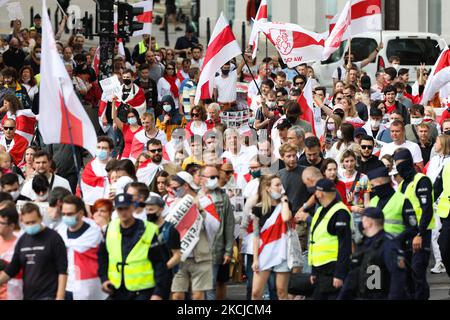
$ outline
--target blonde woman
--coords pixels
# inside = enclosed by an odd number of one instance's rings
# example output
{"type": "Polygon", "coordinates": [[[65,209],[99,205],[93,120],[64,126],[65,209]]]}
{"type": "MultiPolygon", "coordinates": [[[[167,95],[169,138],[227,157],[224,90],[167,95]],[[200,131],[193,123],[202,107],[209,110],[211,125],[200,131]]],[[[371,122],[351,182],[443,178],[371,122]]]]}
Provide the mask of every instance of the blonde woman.
{"type": "Polygon", "coordinates": [[[341,101],[342,106],[345,113],[344,121],[351,124],[356,128],[362,127],[365,123],[358,115],[355,105],[353,101],[350,97],[345,97],[345,95],[341,101]]]}
{"type": "Polygon", "coordinates": [[[440,124],[436,121],[436,114],[433,107],[429,106],[428,106],[424,108],[426,109],[425,110],[423,122],[435,126],[439,134],[441,133],[441,128],[440,124]]]}
{"type": "Polygon", "coordinates": [[[276,289],[279,300],[288,300],[288,287],[290,272],[287,261],[287,237],[283,237],[276,241],[286,241],[281,247],[286,249],[282,252],[276,251],[272,248],[263,244],[265,243],[259,240],[263,238],[268,227],[277,225],[281,228],[288,228],[287,223],[292,217],[292,213],[289,205],[287,196],[283,194],[283,190],[282,183],[279,177],[273,175],[262,177],[258,191],[258,198],[256,206],[251,210],[254,217],[253,224],[254,231],[253,246],[253,262],[252,266],[253,273],[252,300],[261,300],[265,286],[272,271],[276,273],[276,289]]]}

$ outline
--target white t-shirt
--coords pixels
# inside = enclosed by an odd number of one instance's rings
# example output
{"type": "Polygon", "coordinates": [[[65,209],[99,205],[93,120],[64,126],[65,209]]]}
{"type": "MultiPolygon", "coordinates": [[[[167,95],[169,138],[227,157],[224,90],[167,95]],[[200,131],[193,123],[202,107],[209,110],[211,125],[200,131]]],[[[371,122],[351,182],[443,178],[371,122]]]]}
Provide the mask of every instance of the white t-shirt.
{"type": "Polygon", "coordinates": [[[391,143],[386,144],[382,147],[379,158],[381,159],[383,156],[387,154],[392,156],[396,150],[400,148],[404,148],[409,149],[411,153],[413,158],[413,162],[416,164],[422,162],[423,162],[422,154],[419,145],[410,141],[405,141],[402,145],[398,145],[393,142],[391,143]]]}
{"type": "MultiPolygon", "coordinates": [[[[333,73],[332,77],[333,79],[337,79],[342,81],[346,79],[346,76],[347,72],[345,67],[343,66],[339,66],[333,73]],[[341,69],[341,78],[339,79],[338,69],[341,69]]],[[[362,62],[356,62],[354,63],[358,69],[361,69],[361,66],[362,62]]]]}
{"type": "MultiPolygon", "coordinates": [[[[33,178],[24,183],[22,190],[21,191],[21,195],[27,197],[32,200],[36,200],[37,196],[33,189],[32,188],[32,182],[33,178]]],[[[52,186],[51,189],[52,190],[56,187],[62,187],[70,191],[71,193],[71,188],[69,182],[64,178],[60,176],[56,175],[52,186]]],[[[50,177],[49,182],[51,182],[51,178],[50,177]]]]}
{"type": "Polygon", "coordinates": [[[237,75],[236,69],[230,72],[228,77],[224,78],[220,75],[215,78],[214,83],[214,88],[217,89],[218,94],[217,101],[220,103],[228,103],[236,101],[237,93],[236,95],[237,75]]]}

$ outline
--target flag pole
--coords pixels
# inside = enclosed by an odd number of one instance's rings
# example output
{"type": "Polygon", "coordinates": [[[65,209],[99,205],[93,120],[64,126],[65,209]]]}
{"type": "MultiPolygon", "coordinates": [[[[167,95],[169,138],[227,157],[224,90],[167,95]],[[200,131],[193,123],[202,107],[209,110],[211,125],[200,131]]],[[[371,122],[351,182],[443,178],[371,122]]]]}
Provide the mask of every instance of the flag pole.
{"type": "Polygon", "coordinates": [[[252,76],[253,81],[256,86],[258,90],[259,95],[262,96],[262,94],[260,89],[258,85],[250,68],[246,60],[245,59],[244,53],[241,52],[241,57],[242,55],[243,60],[249,71],[251,76],[252,76]]]}
{"type": "Polygon", "coordinates": [[[77,160],[76,153],[75,144],[74,146],[73,140],[72,129],[70,121],[68,109],[65,102],[64,93],[63,88],[61,82],[64,79],[60,79],[60,85],[61,95],[63,100],[64,110],[64,115],[66,118],[68,126],[69,136],[69,140],[71,145],[73,157],[74,162],[77,173],[77,186],[80,182],[80,165],[77,160]]]}
{"type": "Polygon", "coordinates": [[[266,36],[265,38],[265,50],[266,60],[268,57],[268,40],[266,36]]]}

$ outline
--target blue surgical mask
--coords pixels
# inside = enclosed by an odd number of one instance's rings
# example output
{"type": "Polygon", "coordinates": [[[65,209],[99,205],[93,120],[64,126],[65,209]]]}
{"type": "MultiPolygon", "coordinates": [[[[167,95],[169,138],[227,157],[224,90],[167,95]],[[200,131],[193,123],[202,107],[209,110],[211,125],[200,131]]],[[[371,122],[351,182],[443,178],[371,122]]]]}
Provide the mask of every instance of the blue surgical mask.
{"type": "Polygon", "coordinates": [[[105,150],[101,149],[97,149],[96,151],[96,155],[99,160],[104,161],[108,159],[108,152],[105,150]]]}
{"type": "Polygon", "coordinates": [[[63,216],[62,219],[63,222],[70,228],[74,227],[77,223],[77,217],[75,216],[63,216]]]}
{"type": "Polygon", "coordinates": [[[35,235],[40,232],[41,228],[41,224],[40,223],[36,223],[36,224],[28,226],[25,226],[24,230],[27,234],[31,235],[35,235]]]}
{"type": "Polygon", "coordinates": [[[129,125],[136,125],[137,123],[137,121],[136,117],[131,117],[133,118],[128,118],[127,121],[129,125]]]}

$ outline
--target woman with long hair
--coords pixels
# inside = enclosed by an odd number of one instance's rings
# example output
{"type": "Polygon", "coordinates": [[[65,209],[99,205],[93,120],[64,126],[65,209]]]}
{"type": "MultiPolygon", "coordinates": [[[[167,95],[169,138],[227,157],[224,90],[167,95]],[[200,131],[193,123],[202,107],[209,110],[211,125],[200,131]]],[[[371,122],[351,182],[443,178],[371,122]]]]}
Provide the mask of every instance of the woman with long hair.
{"type": "Polygon", "coordinates": [[[352,99],[352,98],[344,96],[342,100],[341,101],[342,106],[345,113],[345,119],[344,117],[345,122],[352,124],[355,128],[359,128],[363,126],[365,123],[359,116],[356,109],[355,105],[352,99]]]}
{"type": "MultiPolygon", "coordinates": [[[[112,118],[118,129],[122,132],[124,140],[124,147],[120,157],[125,159],[130,157],[131,151],[131,147],[134,137],[137,133],[143,129],[140,117],[138,112],[135,108],[129,107],[127,110],[127,123],[123,123],[117,115],[118,111],[117,112],[118,108],[114,107],[112,109],[112,118]]],[[[115,101],[113,101],[113,106],[115,105],[115,101]]]]}
{"type": "MultiPolygon", "coordinates": [[[[290,272],[287,262],[287,258],[288,252],[277,252],[277,255],[268,257],[269,252],[265,252],[264,243],[259,241],[269,226],[275,226],[288,228],[287,223],[291,220],[292,215],[287,196],[283,194],[283,189],[281,179],[277,176],[262,176],[258,192],[258,198],[257,203],[252,210],[254,217],[253,225],[254,229],[253,250],[253,260],[252,269],[254,273],[253,277],[252,300],[258,300],[262,299],[264,288],[272,272],[276,272],[276,288],[279,301],[288,299],[288,287],[290,272]]],[[[277,241],[287,241],[287,237],[283,237],[277,241]]],[[[283,247],[287,248],[287,244],[283,247]]]]}
{"type": "Polygon", "coordinates": [[[326,153],[326,158],[340,159],[340,158],[344,151],[353,148],[354,142],[354,128],[351,124],[347,123],[342,123],[337,132],[336,136],[338,141],[334,143],[330,150],[326,153]]]}
{"type": "Polygon", "coordinates": [[[344,204],[348,205],[348,203],[346,193],[346,187],[345,183],[340,180],[338,174],[338,164],[334,159],[328,158],[323,160],[323,162],[320,170],[324,177],[334,182],[336,186],[336,188],[344,204]]]}
{"type": "Polygon", "coordinates": [[[168,62],[166,67],[164,71],[163,77],[160,78],[157,84],[158,97],[158,101],[161,102],[164,96],[169,95],[173,98],[176,106],[178,107],[178,102],[180,82],[176,76],[176,68],[174,62],[168,62]]]}
{"type": "Polygon", "coordinates": [[[205,110],[203,106],[195,106],[191,109],[190,113],[190,117],[192,119],[187,123],[186,128],[186,139],[194,135],[198,135],[202,137],[205,135],[208,130],[208,127],[206,123],[207,116],[205,110]]]}
{"type": "Polygon", "coordinates": [[[325,141],[324,148],[325,148],[324,152],[329,152],[334,143],[338,141],[337,133],[341,125],[341,118],[338,116],[327,116],[326,120],[325,121],[325,135],[324,133],[325,141]]]}
{"type": "Polygon", "coordinates": [[[37,83],[33,69],[29,66],[24,66],[19,72],[19,81],[22,86],[26,89],[29,97],[31,101],[33,101],[35,96],[38,92],[39,91],[37,83]]]}
{"type": "Polygon", "coordinates": [[[166,195],[168,193],[166,187],[167,189],[168,183],[169,173],[165,171],[159,171],[155,176],[154,181],[151,187],[151,192],[157,193],[158,194],[162,197],[166,195]]]}
{"type": "Polygon", "coordinates": [[[143,152],[138,156],[136,160],[135,165],[136,170],[143,164],[152,158],[150,156],[147,152],[143,152]]]}
{"type": "Polygon", "coordinates": [[[19,168],[21,169],[26,180],[26,181],[32,179],[35,173],[35,170],[33,166],[34,156],[37,150],[37,148],[33,146],[28,146],[25,152],[24,160],[20,165],[19,163],[19,168]]]}

